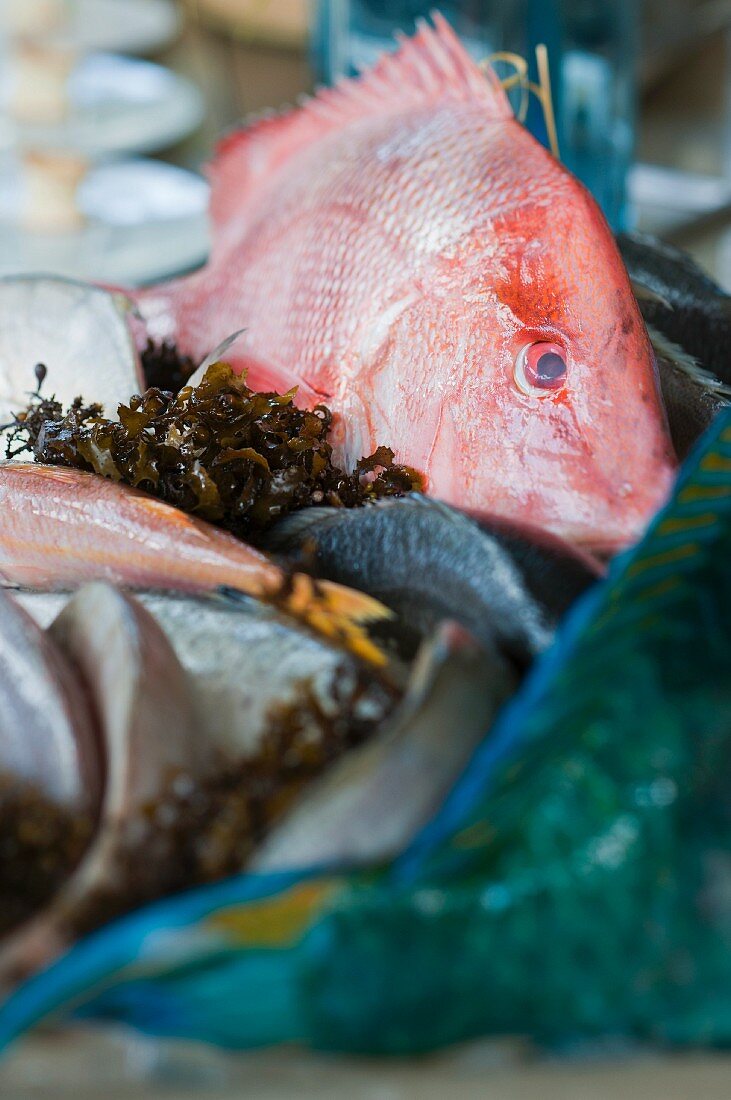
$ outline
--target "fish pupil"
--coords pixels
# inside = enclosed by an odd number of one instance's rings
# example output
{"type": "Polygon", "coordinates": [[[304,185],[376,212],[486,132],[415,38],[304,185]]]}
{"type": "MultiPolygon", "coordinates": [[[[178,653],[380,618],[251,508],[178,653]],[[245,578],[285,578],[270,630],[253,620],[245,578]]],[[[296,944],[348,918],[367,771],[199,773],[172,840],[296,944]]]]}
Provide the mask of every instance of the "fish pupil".
{"type": "Polygon", "coordinates": [[[536,366],[536,378],[538,382],[552,383],[562,378],[565,373],[566,367],[563,358],[558,354],[554,352],[546,352],[540,357],[536,366]]]}

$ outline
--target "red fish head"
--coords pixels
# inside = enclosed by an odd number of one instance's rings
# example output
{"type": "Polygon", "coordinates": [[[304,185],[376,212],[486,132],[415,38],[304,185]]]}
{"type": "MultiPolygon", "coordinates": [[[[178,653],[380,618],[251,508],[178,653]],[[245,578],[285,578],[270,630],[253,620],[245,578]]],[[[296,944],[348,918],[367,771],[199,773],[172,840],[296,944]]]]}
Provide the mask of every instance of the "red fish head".
{"type": "MultiPolygon", "coordinates": [[[[469,315],[453,325],[460,338],[450,348],[459,364],[458,380],[427,457],[430,491],[473,509],[496,512],[547,529],[591,550],[609,553],[636,540],[667,496],[676,468],[652,349],[615,242],[599,209],[585,190],[521,130],[526,152],[533,160],[534,195],[491,220],[485,239],[471,243],[467,266],[473,269],[461,297],[469,315]]],[[[450,328],[443,317],[442,333],[450,328]]]]}

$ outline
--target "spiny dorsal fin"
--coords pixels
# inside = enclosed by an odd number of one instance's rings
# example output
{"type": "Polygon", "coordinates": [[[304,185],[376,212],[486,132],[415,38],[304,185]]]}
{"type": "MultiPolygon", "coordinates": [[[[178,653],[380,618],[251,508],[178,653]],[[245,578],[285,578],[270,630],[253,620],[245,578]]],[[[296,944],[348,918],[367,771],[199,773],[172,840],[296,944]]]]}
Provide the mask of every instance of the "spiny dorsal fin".
{"type": "Polygon", "coordinates": [[[512,119],[513,112],[495,71],[474,62],[445,19],[438,13],[433,13],[433,26],[421,20],[413,37],[399,36],[399,48],[395,53],[383,55],[372,69],[356,78],[342,80],[332,88],[322,89],[299,107],[283,114],[261,119],[247,127],[230,134],[219,143],[216,157],[208,169],[213,188],[211,204],[213,219],[219,225],[235,215],[240,217],[249,195],[257,191],[263,181],[299,151],[326,136],[364,119],[444,102],[465,102],[478,104],[483,108],[486,119],[496,121],[512,119]]]}

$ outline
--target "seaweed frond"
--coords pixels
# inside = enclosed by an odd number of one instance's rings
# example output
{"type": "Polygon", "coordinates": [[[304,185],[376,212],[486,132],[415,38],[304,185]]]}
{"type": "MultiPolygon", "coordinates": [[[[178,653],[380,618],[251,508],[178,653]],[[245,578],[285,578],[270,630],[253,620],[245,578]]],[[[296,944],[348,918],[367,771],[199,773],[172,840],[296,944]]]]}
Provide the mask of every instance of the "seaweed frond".
{"type": "Polygon", "coordinates": [[[329,436],[333,413],[323,404],[308,412],[294,405],[295,389],[284,394],[255,392],[224,362],[210,366],[198,386],[184,386],[178,394],[155,386],[118,407],[118,419],[109,419],[99,404],[87,404],[78,396],[66,410],[55,398],[34,393],[29,405],[7,430],[7,456],[12,459],[29,450],[37,462],[78,468],[136,487],[186,512],[192,513],[250,540],[287,513],[312,505],[355,507],[386,496],[397,496],[421,487],[421,477],[411,468],[394,463],[394,452],[385,446],[359,461],[350,474],[335,466],[329,436]]]}

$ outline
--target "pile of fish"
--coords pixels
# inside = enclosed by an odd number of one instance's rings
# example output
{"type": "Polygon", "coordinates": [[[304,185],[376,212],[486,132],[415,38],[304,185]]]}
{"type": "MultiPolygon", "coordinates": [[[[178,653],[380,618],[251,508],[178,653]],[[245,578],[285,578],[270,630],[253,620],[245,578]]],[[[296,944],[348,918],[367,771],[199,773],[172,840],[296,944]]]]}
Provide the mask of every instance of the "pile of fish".
{"type": "Polygon", "coordinates": [[[1,598],[0,687],[4,694],[2,756],[6,803],[19,807],[15,822],[7,809],[0,863],[3,890],[13,881],[17,899],[0,959],[0,979],[6,986],[43,964],[83,931],[151,897],[255,865],[273,867],[323,860],[382,860],[398,851],[434,811],[535,656],[549,645],[560,616],[597,575],[597,565],[551,539],[537,541],[501,524],[483,525],[418,494],[356,510],[310,508],[275,527],[272,538],[279,551],[316,546],[322,572],[359,585],[370,610],[388,598],[394,617],[380,620],[380,640],[353,647],[289,613],[245,594],[238,558],[251,550],[201,522],[192,529],[220,546],[218,559],[203,542],[212,580],[193,571],[200,560],[185,541],[188,519],[146,497],[86,473],[9,463],[0,474],[20,487],[6,493],[2,572],[23,588],[79,588],[75,595],[24,590],[1,598]],[[41,831],[31,845],[24,838],[25,802],[31,793],[41,831]],[[129,509],[155,506],[157,526],[142,526],[129,509]],[[34,474],[39,476],[28,524],[13,502],[28,501],[34,474]],[[86,485],[111,506],[89,511],[84,492],[86,485]],[[60,508],[74,513],[78,526],[57,522],[60,508]],[[33,535],[45,546],[33,552],[33,535]]]}
{"type": "Polygon", "coordinates": [[[329,861],[374,864],[396,854],[432,815],[569,607],[604,571],[600,559],[633,541],[667,494],[676,465],[731,393],[725,336],[731,317],[727,297],[680,255],[636,236],[616,244],[589,195],[516,123],[498,79],[476,67],[438,16],[359,81],[344,83],[293,112],[227,137],[212,168],[214,245],[209,265],[184,281],[129,296],[48,277],[0,280],[0,406],[7,421],[26,405],[35,363],[43,362],[55,396],[66,405],[79,395],[112,411],[146,386],[138,348],[168,338],[204,368],[227,333],[247,330],[230,349],[231,364],[262,389],[289,390],[309,409],[325,402],[335,410],[334,442],[347,468],[383,442],[426,477],[427,491],[354,509],[311,507],[282,519],[258,548],[119,481],[76,469],[22,460],[0,464],[0,579],[14,594],[0,593],[0,893],[13,899],[1,917],[0,988],[8,988],[42,966],[88,929],[152,897],[248,868],[276,869],[329,861]]]}

